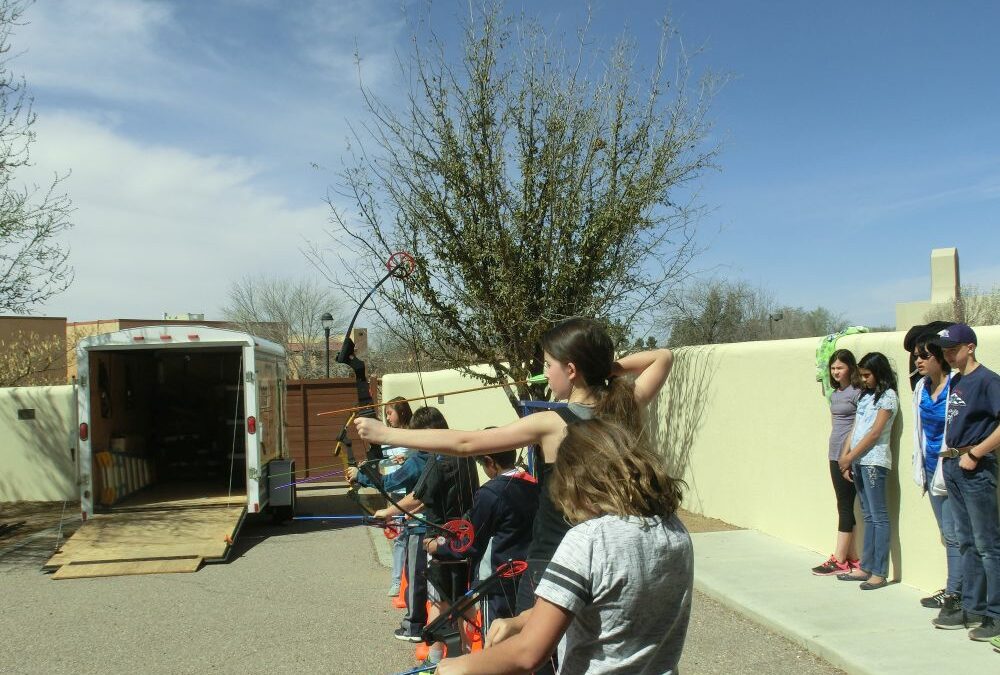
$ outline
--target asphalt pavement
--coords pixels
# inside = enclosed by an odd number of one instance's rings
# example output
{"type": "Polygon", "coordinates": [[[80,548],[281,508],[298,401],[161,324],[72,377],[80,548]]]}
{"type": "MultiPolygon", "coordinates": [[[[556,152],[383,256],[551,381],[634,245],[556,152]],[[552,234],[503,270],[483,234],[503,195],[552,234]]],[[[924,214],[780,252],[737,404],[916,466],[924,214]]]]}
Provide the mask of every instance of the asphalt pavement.
{"type": "MultiPolygon", "coordinates": [[[[389,548],[380,530],[361,526],[334,527],[300,521],[276,527],[263,519],[245,524],[229,563],[206,566],[196,573],[69,580],[57,581],[38,571],[54,547],[53,532],[43,531],[14,548],[0,546],[0,634],[5,638],[0,673],[187,673],[222,672],[388,674],[401,672],[413,666],[413,646],[392,638],[401,611],[391,608],[387,597],[389,548]]],[[[805,648],[802,641],[789,639],[698,591],[681,668],[685,674],[729,673],[830,674],[842,672],[805,648]]],[[[315,513],[353,514],[357,508],[337,491],[300,491],[299,510],[315,513]]],[[[697,556],[704,535],[695,534],[697,556]]]]}

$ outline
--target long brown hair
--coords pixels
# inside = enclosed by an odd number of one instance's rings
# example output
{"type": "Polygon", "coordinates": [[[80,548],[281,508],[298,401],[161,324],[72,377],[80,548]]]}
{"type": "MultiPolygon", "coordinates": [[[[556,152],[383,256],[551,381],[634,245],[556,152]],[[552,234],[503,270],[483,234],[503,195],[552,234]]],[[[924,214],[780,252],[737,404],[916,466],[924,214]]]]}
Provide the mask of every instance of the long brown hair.
{"type": "Polygon", "coordinates": [[[830,371],[834,362],[839,361],[848,367],[850,385],[858,389],[862,389],[862,384],[858,368],[858,365],[852,352],[847,349],[837,349],[830,357],[828,361],[827,377],[833,389],[840,389],[840,384],[831,376],[830,371]]]}
{"type": "Polygon", "coordinates": [[[412,409],[404,397],[398,395],[386,403],[386,408],[392,408],[396,413],[399,420],[399,424],[400,428],[408,428],[413,415],[412,409]]]}
{"type": "Polygon", "coordinates": [[[575,317],[560,322],[543,334],[539,342],[543,350],[562,363],[573,363],[585,382],[598,400],[594,411],[595,416],[614,421],[637,433],[642,428],[642,413],[635,399],[634,384],[629,378],[612,375],[612,367],[615,360],[613,342],[606,328],[599,322],[591,318],[575,317]]]}
{"type": "Polygon", "coordinates": [[[621,425],[601,419],[592,419],[568,425],[566,436],[559,447],[550,488],[551,500],[572,525],[602,515],[668,517],[676,511],[681,502],[683,481],[669,476],[662,459],[654,453],[643,435],[637,435],[621,425]]]}

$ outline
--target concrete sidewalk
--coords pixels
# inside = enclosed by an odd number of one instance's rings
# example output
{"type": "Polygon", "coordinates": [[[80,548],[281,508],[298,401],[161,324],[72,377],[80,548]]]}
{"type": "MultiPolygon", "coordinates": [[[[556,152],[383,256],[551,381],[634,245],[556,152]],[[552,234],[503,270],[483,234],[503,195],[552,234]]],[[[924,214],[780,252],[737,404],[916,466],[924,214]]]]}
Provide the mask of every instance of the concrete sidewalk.
{"type": "Polygon", "coordinates": [[[851,673],[921,673],[936,674],[961,670],[969,672],[1000,672],[1000,655],[987,643],[970,641],[965,630],[936,630],[930,623],[937,611],[921,607],[918,599],[927,594],[901,583],[880,590],[860,591],[857,583],[812,575],[809,570],[824,557],[753,530],[693,534],[695,553],[695,588],[716,600],[739,611],[851,673]]]}

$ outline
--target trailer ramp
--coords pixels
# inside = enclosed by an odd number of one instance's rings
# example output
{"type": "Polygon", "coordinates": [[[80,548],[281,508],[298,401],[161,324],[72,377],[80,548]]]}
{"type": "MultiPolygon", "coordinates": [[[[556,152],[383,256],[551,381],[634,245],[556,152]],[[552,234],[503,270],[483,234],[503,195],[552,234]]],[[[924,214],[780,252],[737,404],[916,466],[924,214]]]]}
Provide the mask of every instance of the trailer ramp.
{"type": "Polygon", "coordinates": [[[47,570],[54,570],[53,579],[186,572],[196,572],[204,562],[221,562],[226,560],[246,515],[245,496],[237,495],[230,498],[223,495],[199,496],[195,494],[176,495],[166,498],[154,491],[106,513],[96,514],[85,522],[43,567],[47,570]]]}

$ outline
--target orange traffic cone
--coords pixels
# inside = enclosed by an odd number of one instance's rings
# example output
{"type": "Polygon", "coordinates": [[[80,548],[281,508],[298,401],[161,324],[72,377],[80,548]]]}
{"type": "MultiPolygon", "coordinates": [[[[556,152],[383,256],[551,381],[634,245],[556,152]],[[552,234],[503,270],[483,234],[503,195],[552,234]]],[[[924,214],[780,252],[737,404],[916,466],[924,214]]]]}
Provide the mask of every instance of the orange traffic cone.
{"type": "Polygon", "coordinates": [[[483,636],[482,631],[476,628],[476,626],[482,626],[482,616],[481,611],[477,610],[475,625],[466,623],[466,635],[467,643],[470,647],[470,652],[473,653],[483,650],[483,636]]]}
{"type": "Polygon", "coordinates": [[[394,608],[401,609],[406,609],[407,577],[405,567],[403,573],[401,576],[400,590],[398,595],[391,600],[391,603],[394,608]]]}
{"type": "MultiPolygon", "coordinates": [[[[418,663],[421,663],[428,658],[430,645],[421,642],[416,648],[415,653],[415,658],[418,663]]],[[[442,658],[447,657],[447,647],[445,646],[442,653],[442,658]]]]}
{"type": "Polygon", "coordinates": [[[415,658],[418,663],[422,662],[428,657],[430,645],[425,643],[421,643],[417,645],[415,652],[415,658]]]}

